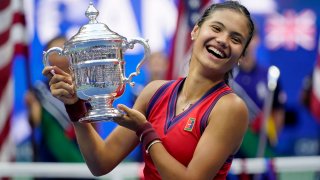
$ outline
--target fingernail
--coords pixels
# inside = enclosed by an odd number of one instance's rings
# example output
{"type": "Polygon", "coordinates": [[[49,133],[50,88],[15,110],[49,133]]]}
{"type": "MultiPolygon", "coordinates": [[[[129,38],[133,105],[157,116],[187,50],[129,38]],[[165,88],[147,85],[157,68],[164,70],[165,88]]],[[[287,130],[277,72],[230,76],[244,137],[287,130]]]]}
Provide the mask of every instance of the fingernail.
{"type": "Polygon", "coordinates": [[[55,73],[54,69],[51,69],[50,72],[52,75],[55,75],[55,73]]]}

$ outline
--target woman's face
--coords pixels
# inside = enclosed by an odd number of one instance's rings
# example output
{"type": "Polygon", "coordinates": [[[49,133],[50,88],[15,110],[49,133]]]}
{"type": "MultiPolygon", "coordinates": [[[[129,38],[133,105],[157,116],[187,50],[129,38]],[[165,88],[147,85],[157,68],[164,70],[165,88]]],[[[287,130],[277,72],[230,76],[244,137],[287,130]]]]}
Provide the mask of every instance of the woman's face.
{"type": "Polygon", "coordinates": [[[199,62],[202,66],[210,69],[209,74],[213,70],[221,75],[224,74],[233,68],[234,66],[242,56],[243,49],[248,40],[249,34],[248,21],[245,16],[238,12],[233,10],[225,9],[220,9],[213,12],[203,23],[201,27],[195,26],[191,34],[193,40],[194,38],[193,53],[192,58],[199,62]]]}

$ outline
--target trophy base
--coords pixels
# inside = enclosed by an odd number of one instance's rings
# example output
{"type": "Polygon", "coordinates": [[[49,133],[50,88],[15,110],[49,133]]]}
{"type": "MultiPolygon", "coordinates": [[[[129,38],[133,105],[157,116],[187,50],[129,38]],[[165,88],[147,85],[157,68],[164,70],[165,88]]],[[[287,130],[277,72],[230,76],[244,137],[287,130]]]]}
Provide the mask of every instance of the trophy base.
{"type": "Polygon", "coordinates": [[[84,123],[94,123],[104,121],[113,121],[115,117],[116,118],[122,117],[125,114],[117,109],[113,108],[105,108],[107,109],[93,110],[89,110],[89,111],[86,116],[80,119],[79,122],[84,123]]]}

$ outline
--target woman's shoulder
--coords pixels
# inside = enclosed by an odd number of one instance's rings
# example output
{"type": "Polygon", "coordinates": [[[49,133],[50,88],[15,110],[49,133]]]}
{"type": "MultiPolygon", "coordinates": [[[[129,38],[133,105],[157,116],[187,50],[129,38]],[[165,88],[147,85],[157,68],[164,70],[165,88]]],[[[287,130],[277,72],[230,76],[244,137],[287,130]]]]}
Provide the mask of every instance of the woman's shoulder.
{"type": "Polygon", "coordinates": [[[239,122],[239,120],[243,122],[247,122],[248,120],[248,111],[247,107],[245,103],[239,96],[234,93],[230,93],[220,98],[216,105],[215,104],[215,108],[213,109],[215,116],[220,117],[225,117],[226,121],[226,122],[231,121],[233,124],[234,122],[232,121],[237,121],[238,124],[239,122]]]}
{"type": "Polygon", "coordinates": [[[244,101],[244,100],[234,93],[229,93],[221,98],[221,103],[217,104],[221,107],[220,108],[228,110],[226,111],[231,111],[235,113],[242,113],[246,114],[248,110],[247,111],[247,107],[244,101]]]}
{"type": "Polygon", "coordinates": [[[147,84],[139,95],[136,101],[135,106],[138,108],[142,108],[140,109],[145,110],[146,106],[152,97],[156,92],[159,88],[169,81],[165,80],[154,80],[156,81],[152,81],[147,84]]]}
{"type": "Polygon", "coordinates": [[[212,136],[209,138],[217,138],[214,140],[221,142],[222,147],[229,148],[231,151],[228,153],[234,154],[239,148],[241,144],[242,139],[249,125],[248,112],[247,108],[244,102],[240,97],[233,93],[230,93],[220,98],[213,109],[210,116],[208,124],[205,131],[212,136]],[[220,140],[223,139],[223,141],[220,140]]]}
{"type": "Polygon", "coordinates": [[[169,82],[169,80],[156,80],[152,81],[146,85],[146,88],[145,86],[144,91],[151,93],[149,94],[154,94],[160,87],[169,82]]]}

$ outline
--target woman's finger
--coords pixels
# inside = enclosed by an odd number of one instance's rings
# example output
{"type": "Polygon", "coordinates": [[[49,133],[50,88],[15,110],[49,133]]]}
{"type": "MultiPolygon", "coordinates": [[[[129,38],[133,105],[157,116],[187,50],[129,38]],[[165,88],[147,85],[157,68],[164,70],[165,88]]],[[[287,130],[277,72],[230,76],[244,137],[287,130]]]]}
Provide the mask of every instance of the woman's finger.
{"type": "Polygon", "coordinates": [[[119,110],[123,111],[126,115],[125,118],[127,115],[128,119],[130,118],[133,119],[141,118],[141,114],[144,117],[139,111],[132,109],[123,104],[118,104],[118,106],[117,106],[119,110]]]}
{"type": "Polygon", "coordinates": [[[65,75],[63,76],[68,76],[69,74],[63,71],[63,70],[56,66],[45,66],[42,72],[43,75],[50,79],[50,77],[51,77],[56,74],[65,75]]]}
{"type": "Polygon", "coordinates": [[[121,104],[119,104],[117,105],[118,109],[119,109],[123,111],[127,114],[128,114],[130,110],[131,109],[126,106],[127,105],[121,104]]]}
{"type": "Polygon", "coordinates": [[[58,98],[59,97],[65,96],[66,97],[72,97],[73,94],[68,91],[69,90],[63,89],[59,89],[51,88],[51,92],[53,96],[58,98]]]}
{"type": "Polygon", "coordinates": [[[50,80],[53,76],[53,74],[51,73],[53,69],[53,67],[51,66],[47,66],[43,69],[42,74],[50,80]]]}
{"type": "Polygon", "coordinates": [[[52,95],[58,99],[66,104],[71,104],[75,103],[78,99],[76,95],[75,94],[71,94],[67,91],[64,89],[54,89],[52,90],[51,91],[52,95]]]}
{"type": "Polygon", "coordinates": [[[72,85],[73,81],[72,83],[72,79],[71,76],[67,75],[68,76],[57,74],[55,74],[51,79],[49,82],[50,87],[52,84],[55,84],[59,82],[64,82],[69,84],[72,85]]]}
{"type": "Polygon", "coordinates": [[[73,94],[71,95],[75,94],[74,88],[73,88],[74,86],[67,83],[60,81],[62,82],[58,82],[50,85],[50,90],[52,91],[62,89],[69,93],[69,94],[73,94]]]}
{"type": "Polygon", "coordinates": [[[63,76],[68,76],[71,74],[69,74],[58,67],[57,66],[53,66],[54,73],[56,74],[65,75],[63,76]]]}
{"type": "Polygon", "coordinates": [[[127,114],[122,118],[125,120],[130,120],[130,119],[135,121],[134,125],[138,126],[146,122],[147,121],[144,115],[140,112],[134,109],[130,109],[130,108],[122,104],[118,104],[117,108],[125,112],[127,114]]]}

